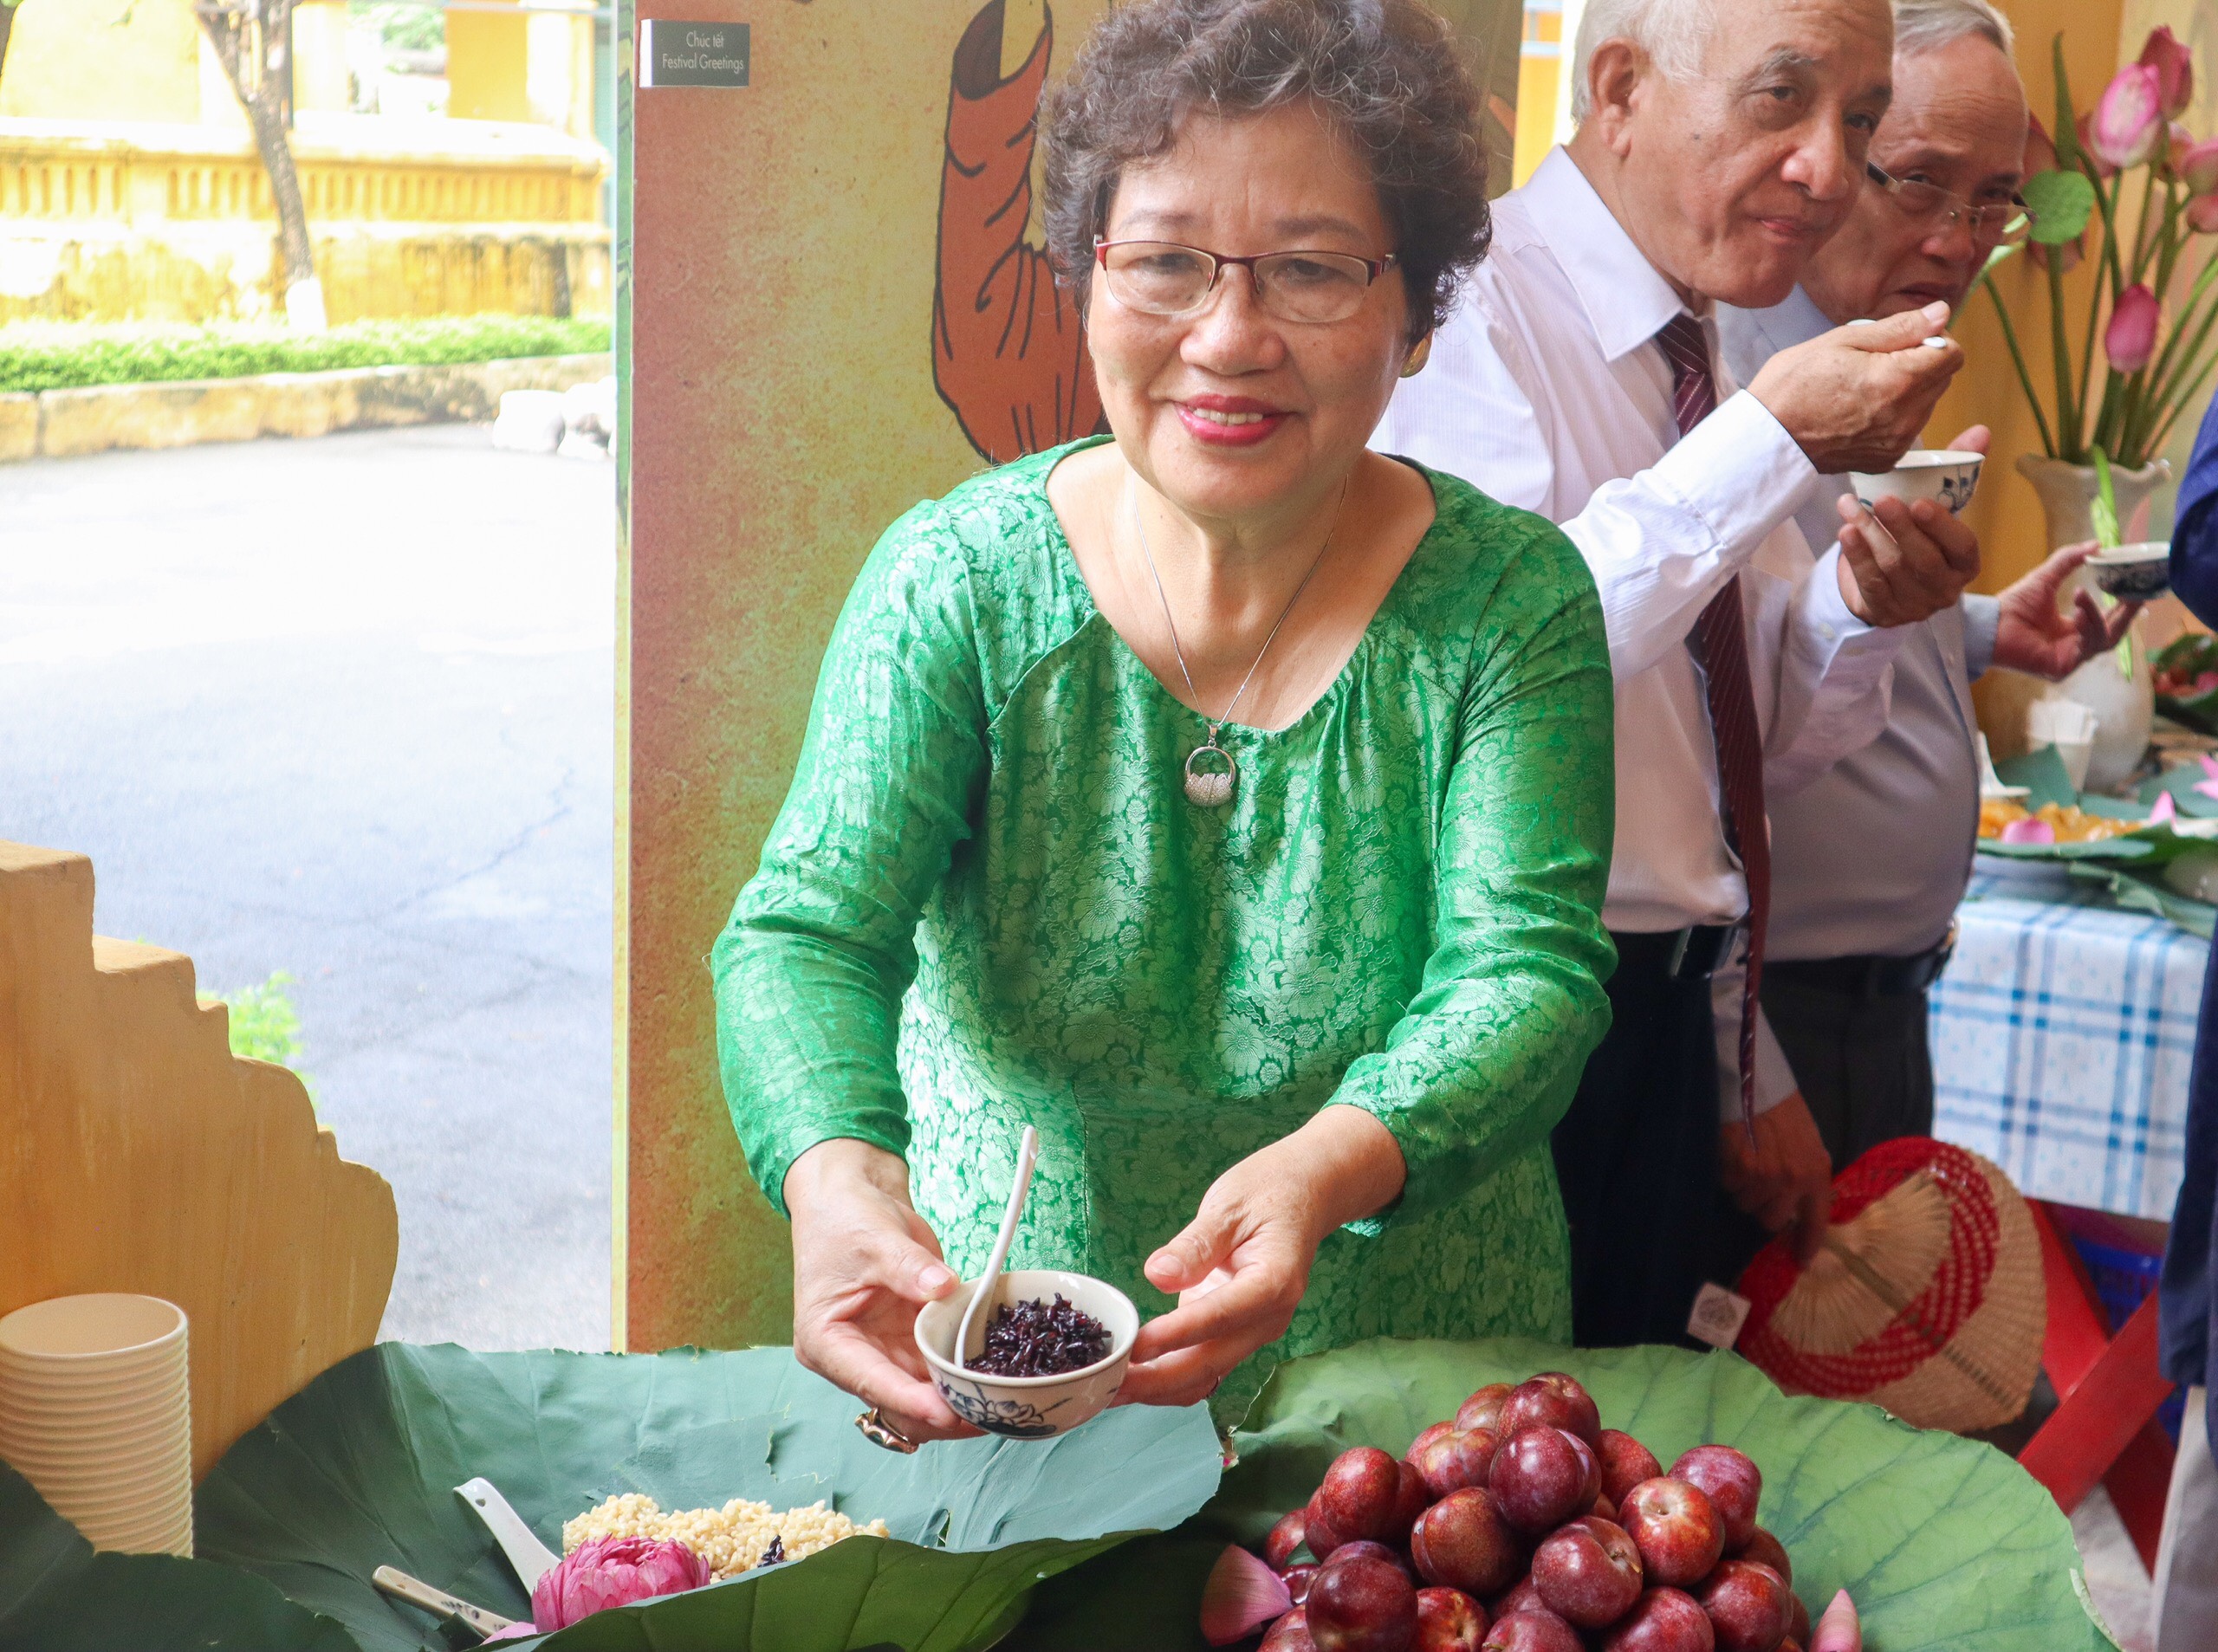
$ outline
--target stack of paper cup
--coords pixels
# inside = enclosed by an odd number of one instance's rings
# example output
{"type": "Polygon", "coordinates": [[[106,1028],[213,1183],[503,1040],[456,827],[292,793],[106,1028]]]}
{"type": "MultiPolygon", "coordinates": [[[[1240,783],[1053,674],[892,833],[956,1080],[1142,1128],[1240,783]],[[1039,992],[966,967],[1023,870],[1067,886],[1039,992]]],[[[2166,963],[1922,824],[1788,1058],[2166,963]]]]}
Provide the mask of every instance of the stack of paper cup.
{"type": "Polygon", "coordinates": [[[0,1456],[26,1478],[49,1504],[98,1549],[190,1556],[193,1544],[186,1315],[172,1303],[149,1296],[101,1292],[60,1298],[29,1305],[0,1318],[0,1456]]]}

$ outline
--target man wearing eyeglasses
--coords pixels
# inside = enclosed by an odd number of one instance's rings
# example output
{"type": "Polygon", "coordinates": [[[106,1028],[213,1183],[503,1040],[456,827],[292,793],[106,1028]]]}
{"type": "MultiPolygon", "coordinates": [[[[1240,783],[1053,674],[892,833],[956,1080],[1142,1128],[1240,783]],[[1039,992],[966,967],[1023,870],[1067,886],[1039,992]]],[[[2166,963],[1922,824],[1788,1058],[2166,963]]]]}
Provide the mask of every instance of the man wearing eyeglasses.
{"type": "MultiPolygon", "coordinates": [[[[2119,638],[2133,611],[2121,606],[2105,619],[2084,593],[2069,616],[2058,612],[2059,592],[2091,547],[2061,552],[1999,598],[1971,595],[1910,629],[1894,661],[1890,714],[1881,735],[1800,791],[1773,798],[1773,902],[1762,1005],[1834,1163],[1845,1164],[1882,1140],[1931,1132],[1934,1088],[1926,1040],[1926,990],[1946,962],[1954,913],[1966,887],[1977,821],[1978,768],[1970,683],[1992,664],[2056,679],[2119,638]]],[[[2030,219],[2018,195],[2027,131],[2027,100],[2010,56],[2011,27],[1987,0],[1897,0],[1893,100],[1870,145],[1868,183],[1844,226],[1812,259],[1795,293],[1770,310],[1720,309],[1720,340],[1731,371],[1752,380],[1774,355],[1854,320],[1894,317],[1937,301],[1960,308],[1994,249],[2025,239],[2030,219]]],[[[1797,517],[1814,545],[1838,533],[1844,477],[1823,476],[1797,517]]],[[[1977,426],[1951,444],[1985,450],[1987,431],[1977,426]]]]}

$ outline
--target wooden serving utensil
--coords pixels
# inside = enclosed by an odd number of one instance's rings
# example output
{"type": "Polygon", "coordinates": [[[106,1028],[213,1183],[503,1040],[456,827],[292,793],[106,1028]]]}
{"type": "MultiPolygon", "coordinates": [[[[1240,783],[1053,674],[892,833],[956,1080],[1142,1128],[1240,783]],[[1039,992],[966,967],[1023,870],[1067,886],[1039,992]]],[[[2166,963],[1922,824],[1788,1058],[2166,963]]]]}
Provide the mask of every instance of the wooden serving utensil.
{"type": "Polygon", "coordinates": [[[483,1636],[489,1636],[514,1625],[512,1621],[438,1589],[392,1566],[379,1566],[371,1578],[377,1590],[444,1619],[457,1620],[483,1636]]]}

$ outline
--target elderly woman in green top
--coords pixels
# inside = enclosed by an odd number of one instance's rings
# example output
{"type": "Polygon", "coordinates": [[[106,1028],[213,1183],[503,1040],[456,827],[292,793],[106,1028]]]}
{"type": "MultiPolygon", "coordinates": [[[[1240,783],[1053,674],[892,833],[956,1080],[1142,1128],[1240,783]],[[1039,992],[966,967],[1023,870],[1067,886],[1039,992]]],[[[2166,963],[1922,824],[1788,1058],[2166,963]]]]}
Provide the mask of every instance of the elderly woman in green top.
{"type": "Polygon", "coordinates": [[[1566,1235],[1547,1142],[1605,1025],[1609,945],[1599,919],[1612,826],[1611,684],[1598,597],[1579,555],[1555,528],[1445,476],[1366,450],[1366,438],[1488,236],[1477,99],[1439,22],[1416,0],[1132,0],[1101,23],[1044,113],[1049,247],[1082,306],[1111,431],[979,476],[895,522],[867,560],[830,644],[794,784],[715,955],[724,1088],[754,1176],[793,1221],[796,1354],[915,1439],[969,1433],[928,1382],[911,1336],[917,1311],[984,1264],[1026,1124],[1041,1132],[1041,1164],[1012,1265],[1066,1267],[1117,1284],[1148,1312],[1120,1401],[1243,1408],[1274,1360],[1374,1336],[1568,1335],[1566,1235]]]}

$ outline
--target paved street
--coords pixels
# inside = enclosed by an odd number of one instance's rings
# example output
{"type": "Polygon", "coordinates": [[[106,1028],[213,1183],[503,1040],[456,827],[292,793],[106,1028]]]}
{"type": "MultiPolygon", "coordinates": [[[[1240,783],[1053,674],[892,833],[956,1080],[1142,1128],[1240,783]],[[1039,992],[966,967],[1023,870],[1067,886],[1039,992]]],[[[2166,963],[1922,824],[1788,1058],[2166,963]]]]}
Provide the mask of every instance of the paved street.
{"type": "Polygon", "coordinates": [[[99,930],[189,952],[205,990],[229,990],[289,971],[320,1111],[346,1156],[375,1166],[395,1187],[401,1257],[384,1334],[491,1348],[608,1345],[613,536],[612,465],[492,450],[484,428],[431,428],[0,465],[0,836],[90,853],[97,871],[99,930]]]}

